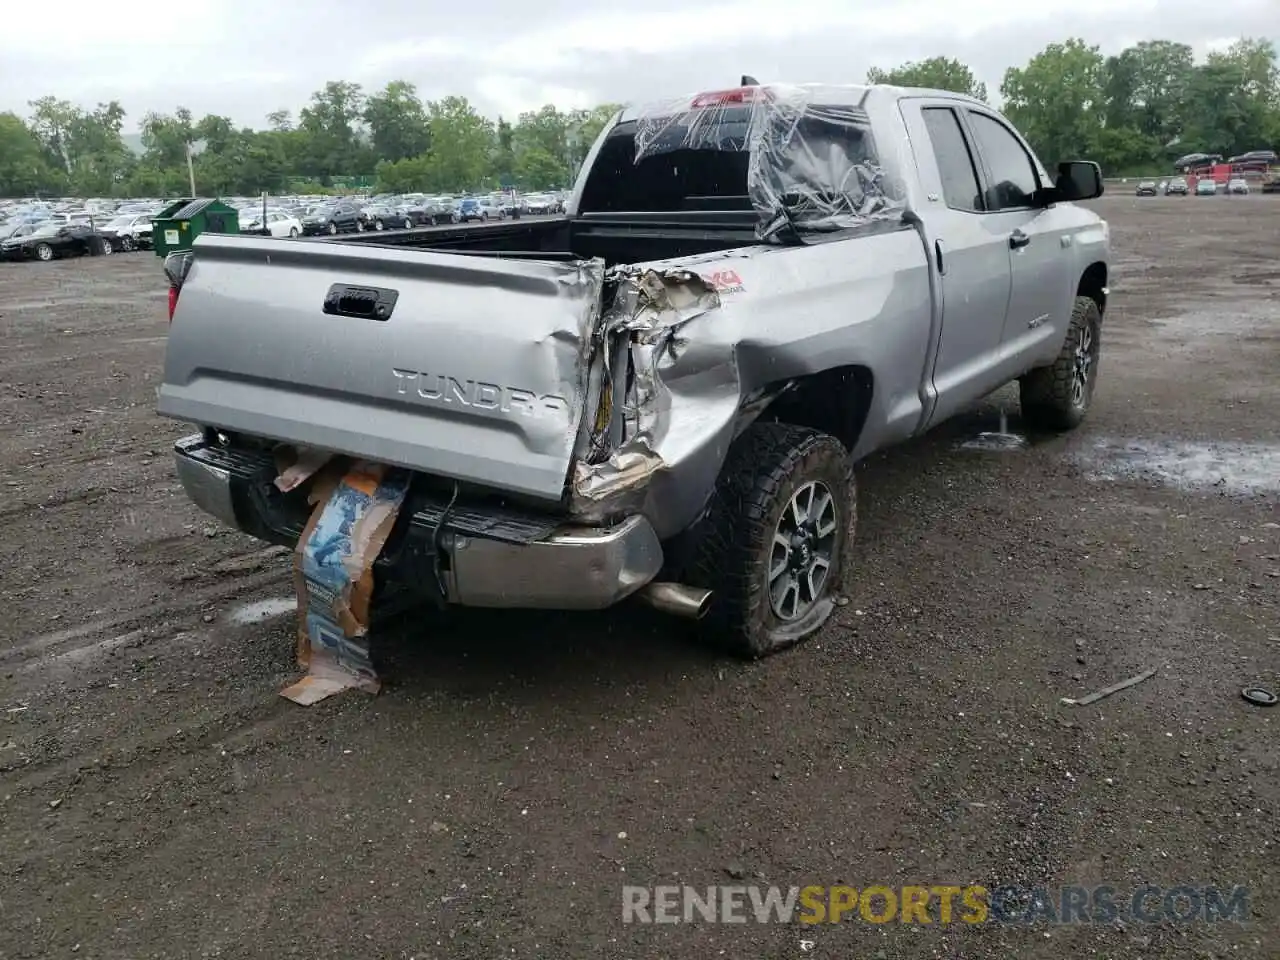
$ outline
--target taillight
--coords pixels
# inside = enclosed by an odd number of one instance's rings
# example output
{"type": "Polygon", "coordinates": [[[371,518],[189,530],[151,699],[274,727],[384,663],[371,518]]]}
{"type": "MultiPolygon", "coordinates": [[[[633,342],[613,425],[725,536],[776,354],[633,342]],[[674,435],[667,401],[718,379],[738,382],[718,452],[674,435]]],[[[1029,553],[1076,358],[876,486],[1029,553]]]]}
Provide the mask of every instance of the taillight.
{"type": "Polygon", "coordinates": [[[170,283],[168,302],[169,321],[172,322],[182,286],[192,265],[192,251],[177,251],[166,256],[163,266],[164,272],[170,283]]]}

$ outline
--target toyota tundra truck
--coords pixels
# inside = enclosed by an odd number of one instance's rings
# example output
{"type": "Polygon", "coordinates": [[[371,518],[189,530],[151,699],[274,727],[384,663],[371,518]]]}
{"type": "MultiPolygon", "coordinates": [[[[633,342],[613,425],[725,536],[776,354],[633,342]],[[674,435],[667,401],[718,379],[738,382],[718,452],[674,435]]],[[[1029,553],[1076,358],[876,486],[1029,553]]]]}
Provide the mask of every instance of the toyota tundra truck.
{"type": "Polygon", "coordinates": [[[563,215],[553,219],[296,241],[208,234],[166,260],[171,318],[158,413],[199,427],[176,444],[177,474],[191,499],[210,514],[264,541],[294,545],[309,515],[306,484],[276,484],[282,462],[330,457],[372,461],[412,473],[409,496],[374,566],[379,589],[462,606],[598,609],[633,598],[690,619],[744,658],[762,657],[814,634],[832,614],[851,553],[857,505],[853,464],[873,451],[918,435],[1010,381],[1019,381],[1023,421],[1034,430],[1067,431],[1083,422],[1094,394],[1108,292],[1109,226],[1077,202],[1102,195],[1101,171],[1087,160],[1060,163],[1052,176],[1011,123],[985,103],[949,92],[881,86],[758,85],[745,85],[618,112],[593,144],[563,215]]]}

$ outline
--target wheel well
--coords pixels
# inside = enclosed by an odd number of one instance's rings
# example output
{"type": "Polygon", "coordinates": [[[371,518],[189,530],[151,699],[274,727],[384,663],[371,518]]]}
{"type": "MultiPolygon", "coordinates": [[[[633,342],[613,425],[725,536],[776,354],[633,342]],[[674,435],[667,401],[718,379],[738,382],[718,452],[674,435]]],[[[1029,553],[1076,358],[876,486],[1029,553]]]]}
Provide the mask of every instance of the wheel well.
{"type": "Polygon", "coordinates": [[[849,450],[854,450],[867,418],[874,390],[874,378],[871,370],[863,366],[852,365],[835,368],[794,380],[760,416],[760,421],[785,423],[816,429],[835,437],[849,450]]]}
{"type": "Polygon", "coordinates": [[[1097,303],[1100,312],[1105,312],[1106,306],[1107,266],[1100,262],[1095,262],[1086,269],[1080,281],[1077,291],[1077,296],[1086,296],[1092,299],[1097,303]]]}

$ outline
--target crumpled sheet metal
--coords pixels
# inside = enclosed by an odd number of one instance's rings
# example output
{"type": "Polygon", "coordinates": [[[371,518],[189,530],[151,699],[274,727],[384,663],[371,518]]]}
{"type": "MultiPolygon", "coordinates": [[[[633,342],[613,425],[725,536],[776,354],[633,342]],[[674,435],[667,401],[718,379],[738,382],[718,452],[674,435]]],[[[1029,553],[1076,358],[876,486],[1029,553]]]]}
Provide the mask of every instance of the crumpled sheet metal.
{"type": "Polygon", "coordinates": [[[861,106],[866,87],[772,84],[726,92],[741,98],[724,104],[709,94],[656,103],[644,109],[636,120],[635,163],[678,150],[712,150],[749,153],[746,191],[758,216],[757,235],[764,242],[784,233],[806,234],[844,230],[878,220],[899,220],[906,207],[906,193],[903,185],[890,180],[881,166],[869,119],[861,106]]]}
{"type": "Polygon", "coordinates": [[[334,470],[316,477],[310,498],[316,505],[303,531],[295,553],[295,580],[298,596],[298,662],[307,675],[280,692],[282,696],[305,706],[352,687],[376,694],[382,686],[370,658],[368,625],[374,583],[372,567],[389,535],[407,493],[411,473],[374,463],[358,462],[340,476],[334,470]]]}
{"type": "Polygon", "coordinates": [[[670,399],[658,370],[663,362],[670,362],[678,348],[678,331],[683,325],[721,306],[720,293],[703,277],[687,269],[641,270],[623,267],[613,272],[609,278],[617,283],[615,298],[603,319],[603,339],[612,350],[630,350],[632,377],[629,393],[622,399],[625,441],[604,460],[594,463],[579,460],[574,469],[570,510],[579,518],[591,522],[622,509],[637,509],[643,501],[650,478],[666,465],[655,444],[661,435],[661,419],[670,406],[670,399]]]}

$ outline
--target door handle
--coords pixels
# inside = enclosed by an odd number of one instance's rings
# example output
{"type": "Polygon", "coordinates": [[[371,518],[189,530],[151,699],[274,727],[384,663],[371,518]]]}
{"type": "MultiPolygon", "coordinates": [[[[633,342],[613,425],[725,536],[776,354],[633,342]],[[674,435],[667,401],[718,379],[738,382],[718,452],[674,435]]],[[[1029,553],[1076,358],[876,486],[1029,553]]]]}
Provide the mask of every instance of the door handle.
{"type": "Polygon", "coordinates": [[[936,265],[939,275],[944,276],[946,275],[945,249],[942,241],[939,239],[935,241],[935,255],[936,265]]]}
{"type": "Polygon", "coordinates": [[[1015,229],[1009,239],[1009,245],[1011,249],[1018,249],[1027,246],[1031,241],[1031,237],[1020,229],[1015,229]]]}

